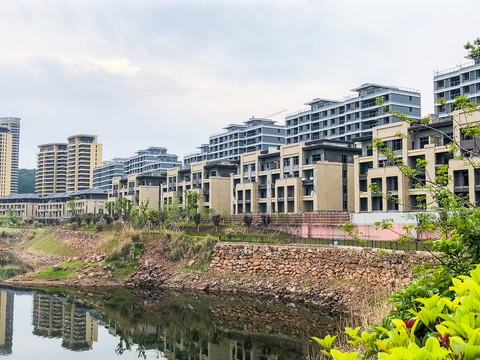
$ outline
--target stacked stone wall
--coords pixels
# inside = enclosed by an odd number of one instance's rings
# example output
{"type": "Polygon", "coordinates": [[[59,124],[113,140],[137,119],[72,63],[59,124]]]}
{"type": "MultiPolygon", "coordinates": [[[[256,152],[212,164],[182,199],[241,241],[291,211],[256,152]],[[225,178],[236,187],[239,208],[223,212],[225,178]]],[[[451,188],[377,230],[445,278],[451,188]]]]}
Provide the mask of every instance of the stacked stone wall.
{"type": "Polygon", "coordinates": [[[419,252],[391,251],[359,248],[355,247],[327,246],[281,245],[269,245],[237,243],[218,243],[215,248],[212,257],[211,267],[218,271],[228,271],[244,274],[256,274],[279,275],[291,277],[304,277],[312,279],[335,280],[348,280],[364,284],[386,286],[395,288],[410,281],[412,277],[412,265],[432,261],[431,254],[419,252]]]}

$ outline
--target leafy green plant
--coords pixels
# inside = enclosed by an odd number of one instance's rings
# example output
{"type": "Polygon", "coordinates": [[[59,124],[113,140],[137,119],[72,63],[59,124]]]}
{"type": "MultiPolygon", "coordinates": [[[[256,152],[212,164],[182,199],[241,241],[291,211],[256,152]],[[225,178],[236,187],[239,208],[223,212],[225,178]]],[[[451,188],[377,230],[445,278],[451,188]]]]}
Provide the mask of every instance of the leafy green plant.
{"type": "Polygon", "coordinates": [[[359,335],[360,327],[354,329],[346,328],[345,332],[350,339],[349,343],[354,349],[358,349],[360,344],[365,350],[362,354],[360,351],[342,352],[336,347],[332,347],[335,337],[329,335],[323,339],[312,338],[322,346],[324,353],[336,360],[351,359],[365,359],[375,354],[382,360],[417,359],[457,359],[471,360],[480,358],[480,264],[475,269],[470,272],[470,276],[463,275],[452,279],[450,289],[453,295],[451,298],[436,294],[427,297],[414,299],[421,306],[408,310],[413,317],[409,320],[393,318],[387,326],[377,326],[368,331],[364,331],[359,335]]]}

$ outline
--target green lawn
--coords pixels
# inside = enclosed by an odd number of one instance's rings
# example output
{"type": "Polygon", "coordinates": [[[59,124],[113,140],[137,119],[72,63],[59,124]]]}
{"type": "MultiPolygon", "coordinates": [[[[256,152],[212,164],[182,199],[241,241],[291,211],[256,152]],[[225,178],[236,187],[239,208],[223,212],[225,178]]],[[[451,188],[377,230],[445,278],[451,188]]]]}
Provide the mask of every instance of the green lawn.
{"type": "Polygon", "coordinates": [[[79,252],[75,249],[68,245],[64,243],[57,241],[52,234],[48,234],[38,231],[36,235],[29,242],[30,247],[35,250],[41,251],[49,254],[65,256],[76,256],[79,252]]]}

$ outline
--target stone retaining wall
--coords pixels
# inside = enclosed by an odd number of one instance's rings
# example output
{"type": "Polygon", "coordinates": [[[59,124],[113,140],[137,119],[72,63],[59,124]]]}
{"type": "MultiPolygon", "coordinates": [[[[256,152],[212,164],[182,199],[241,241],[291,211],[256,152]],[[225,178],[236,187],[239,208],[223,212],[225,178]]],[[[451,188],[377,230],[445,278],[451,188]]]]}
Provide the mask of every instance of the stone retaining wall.
{"type": "Polygon", "coordinates": [[[210,267],[219,271],[231,271],[244,274],[256,274],[281,275],[294,277],[303,276],[311,279],[338,280],[345,279],[365,284],[386,286],[395,288],[410,281],[412,276],[411,269],[412,265],[431,261],[432,257],[428,253],[418,252],[390,251],[352,247],[328,246],[282,245],[269,245],[219,242],[215,247],[210,267]]]}

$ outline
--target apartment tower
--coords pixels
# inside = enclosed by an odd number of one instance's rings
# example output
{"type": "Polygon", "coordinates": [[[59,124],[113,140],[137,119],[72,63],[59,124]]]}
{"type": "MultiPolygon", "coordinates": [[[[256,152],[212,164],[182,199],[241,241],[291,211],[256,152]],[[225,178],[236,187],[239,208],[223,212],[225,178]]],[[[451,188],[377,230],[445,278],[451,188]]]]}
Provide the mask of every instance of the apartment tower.
{"type": "Polygon", "coordinates": [[[39,145],[39,151],[37,154],[37,166],[35,182],[35,192],[40,196],[44,196],[56,193],[66,192],[67,178],[67,143],[51,143],[47,144],[39,145]]]}
{"type": "Polygon", "coordinates": [[[9,128],[6,126],[0,126],[0,197],[8,196],[11,192],[11,181],[12,159],[12,135],[9,128]]]}
{"type": "Polygon", "coordinates": [[[8,127],[12,136],[12,140],[11,153],[12,151],[11,160],[11,168],[10,170],[11,174],[11,178],[10,193],[14,194],[18,193],[18,179],[19,157],[20,129],[20,118],[12,117],[5,117],[0,119],[0,125],[8,127]]]}
{"type": "Polygon", "coordinates": [[[96,135],[90,135],[81,134],[72,136],[68,137],[67,152],[67,192],[76,192],[80,190],[92,188],[93,184],[93,169],[101,165],[102,163],[102,144],[99,144],[96,135]]]}

